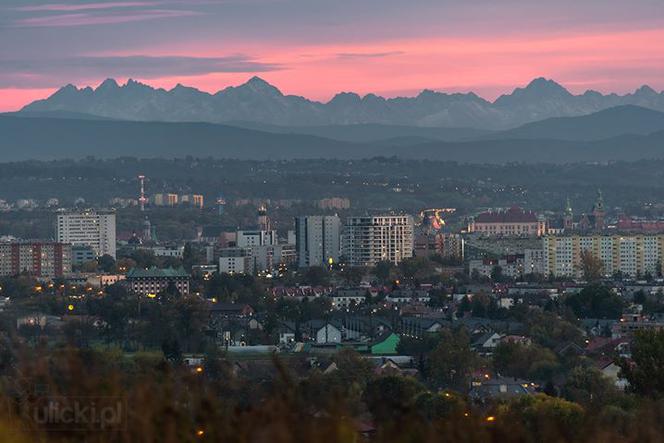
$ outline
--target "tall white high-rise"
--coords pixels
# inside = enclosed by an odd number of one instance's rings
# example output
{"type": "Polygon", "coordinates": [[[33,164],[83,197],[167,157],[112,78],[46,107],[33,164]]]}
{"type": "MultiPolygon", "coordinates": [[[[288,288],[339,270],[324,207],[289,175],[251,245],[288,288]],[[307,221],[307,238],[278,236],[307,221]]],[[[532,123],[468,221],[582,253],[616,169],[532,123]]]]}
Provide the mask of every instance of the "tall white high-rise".
{"type": "Polygon", "coordinates": [[[413,257],[414,239],[414,225],[413,218],[409,215],[402,215],[398,216],[372,216],[348,217],[344,231],[342,252],[351,266],[374,266],[381,261],[388,261],[398,265],[403,259],[413,257]]]}
{"type": "Polygon", "coordinates": [[[116,216],[114,211],[100,211],[86,210],[84,211],[75,211],[59,213],[57,217],[57,241],[63,243],[68,243],[74,245],[84,245],[92,247],[97,256],[109,255],[116,258],[116,216]]]}
{"type": "Polygon", "coordinates": [[[295,238],[297,261],[299,267],[319,266],[325,266],[332,262],[338,262],[340,254],[340,244],[341,222],[338,216],[303,216],[295,218],[295,238]]]}

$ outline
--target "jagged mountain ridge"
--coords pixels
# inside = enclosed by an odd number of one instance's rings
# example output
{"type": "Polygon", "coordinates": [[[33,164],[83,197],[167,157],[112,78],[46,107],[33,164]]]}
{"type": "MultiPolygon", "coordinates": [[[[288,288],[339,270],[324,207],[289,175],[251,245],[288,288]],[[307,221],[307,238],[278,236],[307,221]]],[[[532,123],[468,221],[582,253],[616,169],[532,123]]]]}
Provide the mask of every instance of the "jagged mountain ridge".
{"type": "Polygon", "coordinates": [[[214,94],[179,85],[170,90],[159,89],[131,80],[122,86],[110,78],[96,88],[67,85],[46,99],[35,101],[22,109],[26,112],[68,111],[124,120],[148,121],[221,123],[239,121],[288,126],[372,124],[460,128],[505,129],[548,118],[584,115],[621,105],[636,105],[664,112],[664,92],[658,93],[648,86],[641,87],[633,93],[624,95],[611,94],[605,95],[595,91],[588,91],[581,95],[574,95],[556,82],[542,78],[535,79],[524,88],[519,88],[490,102],[473,93],[445,93],[426,90],[414,97],[385,98],[372,94],[361,96],[349,92],[339,93],[326,104],[293,95],[284,95],[276,87],[257,77],[253,77],[247,82],[237,87],[228,87],[214,94]]]}

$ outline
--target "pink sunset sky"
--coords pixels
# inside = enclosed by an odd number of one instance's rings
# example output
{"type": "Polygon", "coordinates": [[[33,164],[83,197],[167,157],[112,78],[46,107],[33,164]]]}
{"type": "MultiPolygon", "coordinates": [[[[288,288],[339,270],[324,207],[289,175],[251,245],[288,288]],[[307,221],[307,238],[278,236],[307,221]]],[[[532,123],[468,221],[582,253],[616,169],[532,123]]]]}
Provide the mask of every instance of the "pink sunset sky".
{"type": "Polygon", "coordinates": [[[62,0],[4,0],[0,6],[0,111],[16,110],[33,100],[46,97],[62,85],[94,86],[110,76],[122,81],[133,78],[154,86],[170,88],[180,83],[213,93],[257,75],[288,93],[325,101],[341,90],[389,96],[414,95],[425,88],[443,91],[473,91],[490,100],[539,76],[550,77],[577,94],[589,89],[626,94],[646,83],[658,91],[664,90],[664,2],[651,0],[530,1],[372,0],[357,1],[287,0],[157,0],[136,1],[62,0]]]}

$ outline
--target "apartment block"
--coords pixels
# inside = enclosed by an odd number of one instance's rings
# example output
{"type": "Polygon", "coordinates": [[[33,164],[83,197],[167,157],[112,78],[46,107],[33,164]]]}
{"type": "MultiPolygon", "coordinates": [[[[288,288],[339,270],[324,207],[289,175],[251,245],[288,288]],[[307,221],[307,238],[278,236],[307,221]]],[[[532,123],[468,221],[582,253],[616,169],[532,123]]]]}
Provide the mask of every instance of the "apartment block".
{"type": "Polygon", "coordinates": [[[341,246],[341,220],[336,216],[304,216],[295,218],[295,239],[298,267],[321,266],[327,266],[330,261],[335,263],[339,261],[341,246]]]}
{"type": "Polygon", "coordinates": [[[97,257],[104,255],[109,255],[116,258],[116,216],[114,211],[99,211],[87,210],[83,211],[62,212],[57,215],[57,241],[61,243],[68,243],[75,246],[88,246],[92,247],[97,257]]]}
{"type": "Polygon", "coordinates": [[[664,259],[664,234],[652,235],[638,235],[632,234],[616,235],[596,235],[548,236],[543,238],[545,274],[582,278],[582,261],[581,256],[584,251],[588,251],[601,262],[603,275],[608,276],[618,273],[634,277],[648,273],[655,275],[662,273],[661,265],[664,259]]]}
{"type": "Polygon", "coordinates": [[[388,261],[398,265],[403,259],[413,257],[414,239],[414,227],[413,218],[409,215],[401,215],[397,216],[371,216],[349,217],[343,232],[343,242],[342,253],[347,259],[350,266],[374,266],[381,261],[388,261]]]}
{"type": "Polygon", "coordinates": [[[26,272],[36,277],[45,278],[50,278],[61,277],[71,272],[71,264],[72,256],[71,245],[54,242],[13,242],[9,243],[0,243],[0,276],[11,276],[26,272]]]}

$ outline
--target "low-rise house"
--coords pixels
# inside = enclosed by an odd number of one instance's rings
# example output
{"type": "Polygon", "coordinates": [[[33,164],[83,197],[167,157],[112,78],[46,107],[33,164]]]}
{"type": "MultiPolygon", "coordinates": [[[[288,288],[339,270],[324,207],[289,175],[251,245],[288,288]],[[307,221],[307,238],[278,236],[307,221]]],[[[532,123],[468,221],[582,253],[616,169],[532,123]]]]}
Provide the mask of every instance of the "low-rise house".
{"type": "Polygon", "coordinates": [[[121,274],[101,274],[88,277],[86,283],[88,285],[95,288],[100,288],[109,286],[119,282],[125,280],[125,275],[121,274]]]}
{"type": "Polygon", "coordinates": [[[430,299],[429,289],[425,288],[419,288],[415,289],[409,288],[400,288],[390,292],[386,297],[386,301],[388,302],[400,304],[417,302],[422,303],[428,303],[430,299]]]}
{"type": "Polygon", "coordinates": [[[602,373],[606,377],[613,383],[616,388],[623,390],[629,385],[628,381],[625,379],[620,377],[621,367],[615,363],[614,359],[606,357],[605,358],[601,358],[595,362],[597,367],[602,373]]]}
{"type": "Polygon", "coordinates": [[[268,289],[268,293],[274,299],[282,298],[291,299],[299,301],[306,299],[310,301],[317,298],[331,294],[333,291],[333,287],[323,286],[303,286],[291,287],[278,286],[268,289]]]}
{"type": "Polygon", "coordinates": [[[488,332],[478,336],[472,340],[471,347],[473,349],[477,352],[482,355],[491,355],[495,349],[501,341],[502,337],[501,335],[495,332],[488,332]]]}
{"type": "Polygon", "coordinates": [[[434,333],[439,332],[442,328],[451,324],[449,321],[435,318],[405,317],[401,317],[401,331],[408,336],[420,337],[428,333],[434,333]]]}
{"type": "Polygon", "coordinates": [[[330,295],[333,309],[346,309],[354,306],[358,306],[366,301],[368,294],[366,288],[360,288],[354,289],[339,289],[334,293],[330,295]]]}
{"type": "Polygon", "coordinates": [[[626,313],[621,317],[620,321],[615,324],[613,328],[613,334],[622,337],[628,337],[634,334],[634,332],[641,330],[660,330],[664,328],[664,320],[657,317],[650,317],[637,313],[626,313]]]}
{"type": "Polygon", "coordinates": [[[429,316],[433,314],[435,310],[429,306],[423,303],[418,302],[402,305],[400,308],[400,315],[404,316],[421,317],[429,316]]]}
{"type": "Polygon", "coordinates": [[[610,337],[617,321],[612,319],[581,319],[581,324],[585,331],[588,336],[593,337],[610,337]]]}
{"type": "Polygon", "coordinates": [[[375,366],[374,373],[379,376],[407,376],[416,377],[419,371],[412,367],[412,360],[404,365],[400,364],[398,360],[388,357],[384,357],[380,359],[372,359],[372,362],[375,366]]]}
{"type": "Polygon", "coordinates": [[[517,284],[510,286],[507,290],[508,295],[512,297],[525,296],[533,296],[544,295],[552,299],[558,297],[558,288],[553,286],[547,285],[542,285],[532,284],[526,285],[517,283],[517,284]]]}
{"type": "Polygon", "coordinates": [[[343,331],[343,340],[361,340],[368,339],[392,330],[392,325],[387,319],[371,315],[366,316],[346,316],[342,319],[343,331]]]}
{"type": "Polygon", "coordinates": [[[532,344],[532,340],[528,337],[519,335],[505,335],[500,339],[500,343],[504,343],[519,344],[524,346],[528,346],[532,344]]]}
{"type": "Polygon", "coordinates": [[[535,385],[531,382],[517,378],[503,377],[497,377],[474,381],[468,396],[476,401],[481,402],[498,399],[515,397],[523,395],[530,395],[534,393],[535,385]]]}
{"type": "Polygon", "coordinates": [[[211,317],[212,316],[227,318],[237,318],[254,316],[254,309],[250,305],[239,303],[233,303],[211,302],[208,304],[211,317]]]}
{"type": "Polygon", "coordinates": [[[287,345],[292,344],[296,341],[296,327],[294,323],[287,321],[280,321],[276,329],[279,337],[279,343],[283,345],[287,345]]]}
{"type": "Polygon", "coordinates": [[[342,339],[342,325],[334,321],[314,320],[306,322],[303,326],[303,332],[309,340],[313,341],[318,344],[322,344],[341,343],[342,339]]]}
{"type": "Polygon", "coordinates": [[[523,323],[513,321],[495,320],[476,317],[464,317],[455,321],[455,322],[464,326],[472,337],[483,333],[492,332],[498,332],[505,335],[519,335],[524,333],[526,329],[523,323]]]}
{"type": "Polygon", "coordinates": [[[558,355],[565,356],[578,356],[585,355],[585,349],[580,345],[576,343],[569,341],[570,342],[565,342],[558,345],[554,350],[558,355]]]}
{"type": "Polygon", "coordinates": [[[509,297],[501,297],[497,299],[497,301],[498,307],[506,309],[508,309],[514,306],[515,302],[513,298],[509,297]]]}

